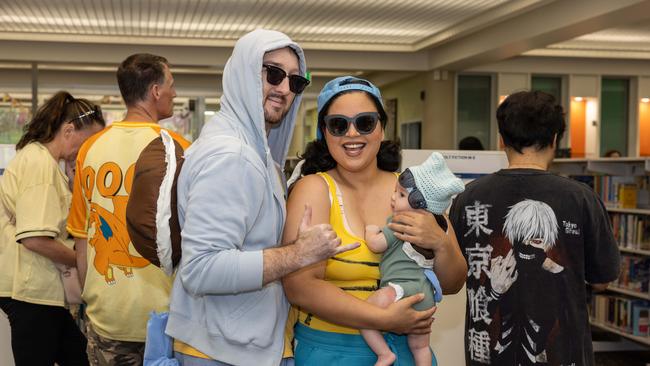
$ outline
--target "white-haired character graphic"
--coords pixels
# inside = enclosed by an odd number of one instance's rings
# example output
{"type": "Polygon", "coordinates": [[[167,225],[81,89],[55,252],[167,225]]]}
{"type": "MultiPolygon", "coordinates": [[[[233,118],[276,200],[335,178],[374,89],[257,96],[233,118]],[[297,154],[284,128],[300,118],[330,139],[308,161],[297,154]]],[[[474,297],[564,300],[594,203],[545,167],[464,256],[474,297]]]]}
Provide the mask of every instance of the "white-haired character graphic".
{"type": "Polygon", "coordinates": [[[550,206],[544,202],[526,199],[510,207],[503,226],[503,233],[513,247],[505,258],[499,257],[492,260],[490,274],[493,298],[498,299],[501,295],[514,296],[513,309],[501,309],[500,336],[494,348],[495,360],[512,360],[515,352],[518,365],[546,364],[550,362],[546,350],[550,343],[557,345],[554,327],[562,323],[560,319],[561,307],[559,296],[555,296],[563,291],[544,291],[552,286],[565,286],[562,277],[563,267],[548,257],[548,252],[555,246],[558,235],[559,226],[554,212],[550,206]]]}
{"type": "Polygon", "coordinates": [[[522,260],[541,265],[543,269],[552,273],[558,273],[562,271],[563,267],[556,263],[545,255],[555,244],[558,234],[558,224],[555,214],[549,205],[543,202],[528,199],[511,206],[504,223],[503,231],[515,250],[517,261],[522,260]]]}

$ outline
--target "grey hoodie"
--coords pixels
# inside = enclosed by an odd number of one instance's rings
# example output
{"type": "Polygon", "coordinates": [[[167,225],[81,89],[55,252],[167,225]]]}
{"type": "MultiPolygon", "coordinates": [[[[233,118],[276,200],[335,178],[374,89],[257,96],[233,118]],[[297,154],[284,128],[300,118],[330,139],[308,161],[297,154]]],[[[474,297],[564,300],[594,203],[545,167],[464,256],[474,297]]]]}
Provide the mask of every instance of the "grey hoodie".
{"type": "Polygon", "coordinates": [[[196,142],[188,149],[178,181],[178,206],[182,237],[182,257],[172,291],[169,318],[166,333],[217,360],[235,365],[278,366],[283,352],[283,334],[289,306],[279,281],[262,286],[263,266],[263,250],[280,245],[286,215],[284,182],[277,170],[284,165],[301,96],[297,94],[289,111],[280,125],[272,129],[267,140],[262,102],[262,60],[266,52],[289,46],[298,54],[301,75],[306,69],[302,49],[283,34],[275,31],[257,30],[241,37],[225,67],[220,112],[206,124],[196,142]]]}

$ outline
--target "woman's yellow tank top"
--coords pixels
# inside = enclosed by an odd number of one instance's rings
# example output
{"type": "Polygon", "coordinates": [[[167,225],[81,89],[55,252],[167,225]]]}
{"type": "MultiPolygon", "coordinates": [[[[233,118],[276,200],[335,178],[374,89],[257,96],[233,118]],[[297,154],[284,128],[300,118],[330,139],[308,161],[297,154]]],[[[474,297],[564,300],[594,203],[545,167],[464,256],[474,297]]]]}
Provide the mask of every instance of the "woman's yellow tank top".
{"type": "MultiPolygon", "coordinates": [[[[339,254],[327,261],[325,273],[325,280],[337,286],[353,296],[365,300],[377,289],[380,278],[379,265],[381,255],[374,253],[368,248],[364,239],[354,235],[346,227],[342,197],[334,180],[326,173],[318,173],[327,183],[331,200],[330,217],[330,223],[336,233],[342,239],[342,245],[358,242],[360,247],[344,253],[339,254]]],[[[330,332],[350,334],[360,334],[357,329],[349,328],[325,321],[312,314],[299,310],[299,322],[313,329],[330,332]]]]}

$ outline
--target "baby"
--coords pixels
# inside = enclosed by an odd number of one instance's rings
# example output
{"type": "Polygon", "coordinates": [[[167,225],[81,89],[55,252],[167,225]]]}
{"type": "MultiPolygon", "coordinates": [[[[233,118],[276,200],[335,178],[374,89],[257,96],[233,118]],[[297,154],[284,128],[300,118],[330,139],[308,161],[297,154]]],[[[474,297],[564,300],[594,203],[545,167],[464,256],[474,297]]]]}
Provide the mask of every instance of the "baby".
{"type": "MultiPolygon", "coordinates": [[[[427,310],[442,300],[442,292],[438,281],[432,269],[434,264],[433,252],[396,238],[387,225],[382,229],[375,225],[367,225],[365,233],[366,244],[374,253],[383,253],[380,265],[381,280],[380,287],[367,301],[376,305],[386,307],[391,303],[405,297],[424,292],[425,299],[412,307],[417,310],[427,310]]],[[[405,211],[418,210],[425,210],[432,213],[443,230],[447,230],[447,222],[443,215],[447,209],[453,196],[464,190],[464,185],[448,168],[441,154],[433,153],[423,164],[406,169],[400,175],[391,199],[391,206],[394,214],[405,211]]],[[[376,366],[391,365],[396,360],[396,356],[388,347],[380,331],[365,329],[360,331],[368,345],[379,356],[376,366]]],[[[432,356],[429,347],[429,334],[408,334],[408,343],[417,366],[431,366],[432,356]]]]}

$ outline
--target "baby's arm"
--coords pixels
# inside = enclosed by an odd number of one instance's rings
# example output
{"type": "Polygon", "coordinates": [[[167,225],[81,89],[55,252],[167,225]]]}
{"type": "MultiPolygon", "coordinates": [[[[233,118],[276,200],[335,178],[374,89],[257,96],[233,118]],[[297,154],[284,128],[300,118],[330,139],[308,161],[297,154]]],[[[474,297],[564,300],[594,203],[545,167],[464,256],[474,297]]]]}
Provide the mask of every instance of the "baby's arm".
{"type": "Polygon", "coordinates": [[[365,231],[365,237],[366,243],[369,249],[375,253],[383,253],[387,248],[387,243],[384,235],[381,229],[376,225],[367,225],[365,231]]]}

